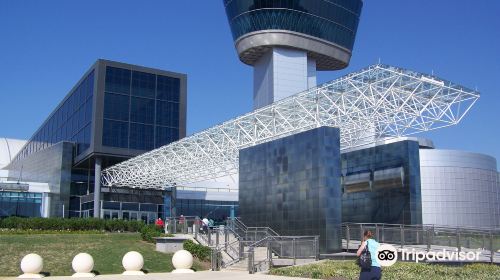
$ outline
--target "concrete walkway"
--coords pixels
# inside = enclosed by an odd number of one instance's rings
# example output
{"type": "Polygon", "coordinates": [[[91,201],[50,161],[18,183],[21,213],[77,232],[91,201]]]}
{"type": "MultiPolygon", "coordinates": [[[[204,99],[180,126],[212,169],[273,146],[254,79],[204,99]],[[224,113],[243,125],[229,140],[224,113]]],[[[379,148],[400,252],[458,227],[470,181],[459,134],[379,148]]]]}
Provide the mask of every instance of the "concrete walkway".
{"type": "MultiPolygon", "coordinates": [[[[212,271],[202,271],[200,272],[185,274],[161,273],[150,273],[143,276],[136,276],[110,275],[99,275],[94,278],[74,278],[67,276],[56,276],[41,278],[48,280],[89,280],[93,279],[98,280],[196,280],[202,279],[205,280],[251,280],[255,279],[282,280],[294,280],[307,279],[303,278],[277,276],[273,276],[265,274],[249,274],[248,272],[228,271],[220,271],[216,272],[212,271]]],[[[10,280],[17,279],[16,277],[0,277],[3,280],[10,280]]]]}

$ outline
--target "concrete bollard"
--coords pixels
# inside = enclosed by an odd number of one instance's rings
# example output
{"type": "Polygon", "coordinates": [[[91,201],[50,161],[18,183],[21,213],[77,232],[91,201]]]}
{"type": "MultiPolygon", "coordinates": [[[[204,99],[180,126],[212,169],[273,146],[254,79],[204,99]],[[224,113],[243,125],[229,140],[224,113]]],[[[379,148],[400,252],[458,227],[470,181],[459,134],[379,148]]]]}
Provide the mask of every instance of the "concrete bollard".
{"type": "Polygon", "coordinates": [[[92,271],[94,266],[94,261],[91,255],[90,255],[86,253],[78,253],[74,258],[72,262],[72,267],[75,272],[72,276],[73,277],[95,277],[95,275],[92,271]]]}
{"type": "Polygon", "coordinates": [[[134,251],[129,251],[131,252],[126,253],[123,258],[122,260],[122,264],[125,270],[122,274],[123,275],[144,275],[144,272],[140,270],[143,268],[144,262],[143,256],[138,252],[134,251]]]}
{"type": "Polygon", "coordinates": [[[37,254],[32,253],[23,257],[20,264],[21,269],[23,273],[22,275],[18,276],[18,278],[32,278],[30,279],[37,278],[42,278],[45,276],[40,274],[43,268],[43,261],[42,257],[37,254]]]}
{"type": "Polygon", "coordinates": [[[175,269],[172,273],[194,273],[194,272],[191,268],[193,264],[193,257],[191,253],[185,250],[179,250],[173,255],[172,259],[172,263],[175,269]]]}

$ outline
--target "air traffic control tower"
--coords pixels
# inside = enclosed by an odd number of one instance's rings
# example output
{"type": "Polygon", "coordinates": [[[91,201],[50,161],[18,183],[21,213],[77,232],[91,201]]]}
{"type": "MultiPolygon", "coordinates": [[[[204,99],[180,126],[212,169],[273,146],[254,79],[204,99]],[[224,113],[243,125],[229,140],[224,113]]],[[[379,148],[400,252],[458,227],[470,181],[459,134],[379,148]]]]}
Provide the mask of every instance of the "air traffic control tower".
{"type": "Polygon", "coordinates": [[[235,45],[239,57],[242,62],[254,66],[254,110],[289,96],[316,86],[316,71],[333,70],[343,69],[348,66],[351,56],[363,2],[359,0],[223,0],[235,45]]]}

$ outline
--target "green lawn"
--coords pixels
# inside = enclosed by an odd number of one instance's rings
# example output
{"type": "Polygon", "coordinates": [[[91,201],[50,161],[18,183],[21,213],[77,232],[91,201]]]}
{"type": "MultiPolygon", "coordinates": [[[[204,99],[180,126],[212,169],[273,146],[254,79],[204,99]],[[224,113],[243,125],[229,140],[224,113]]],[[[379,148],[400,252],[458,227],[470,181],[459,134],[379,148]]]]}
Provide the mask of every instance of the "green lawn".
{"type": "MultiPolygon", "coordinates": [[[[153,244],[142,241],[139,233],[107,233],[103,234],[64,234],[8,235],[4,234],[0,235],[0,276],[15,276],[20,275],[20,262],[23,256],[29,253],[38,253],[44,260],[44,267],[43,271],[48,273],[52,276],[73,274],[71,262],[76,253],[85,252],[94,257],[94,271],[100,274],[114,274],[124,272],[121,262],[124,254],[129,251],[138,251],[143,255],[145,264],[143,269],[149,272],[168,272],[173,270],[171,259],[172,255],[156,252],[153,244]]],[[[194,270],[202,270],[207,268],[206,264],[195,261],[194,270]]]]}
{"type": "MultiPolygon", "coordinates": [[[[500,266],[487,264],[474,264],[462,266],[451,266],[431,264],[398,262],[394,266],[382,268],[382,279],[386,280],[393,279],[437,280],[466,279],[496,280],[500,279],[500,266]]],[[[276,275],[322,279],[358,279],[359,275],[359,268],[354,261],[325,261],[320,263],[286,268],[272,269],[270,274],[276,275]]]]}

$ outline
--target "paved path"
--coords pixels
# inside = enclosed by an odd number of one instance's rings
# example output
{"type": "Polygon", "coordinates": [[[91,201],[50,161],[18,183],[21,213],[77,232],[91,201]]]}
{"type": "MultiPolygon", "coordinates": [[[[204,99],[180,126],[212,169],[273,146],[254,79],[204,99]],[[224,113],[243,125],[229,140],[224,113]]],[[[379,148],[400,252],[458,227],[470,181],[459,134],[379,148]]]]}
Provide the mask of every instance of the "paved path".
{"type": "MultiPolygon", "coordinates": [[[[74,278],[67,276],[57,276],[41,278],[47,280],[75,280],[79,279],[84,280],[89,280],[93,279],[98,280],[170,280],[197,280],[201,279],[206,280],[251,280],[255,279],[274,280],[294,280],[307,279],[303,278],[277,276],[273,276],[265,274],[249,274],[248,272],[226,271],[221,272],[205,271],[200,272],[185,274],[161,273],[150,273],[143,276],[134,276],[112,275],[99,275],[94,278],[74,278]]],[[[17,279],[16,277],[0,277],[3,280],[10,280],[17,279]]]]}

